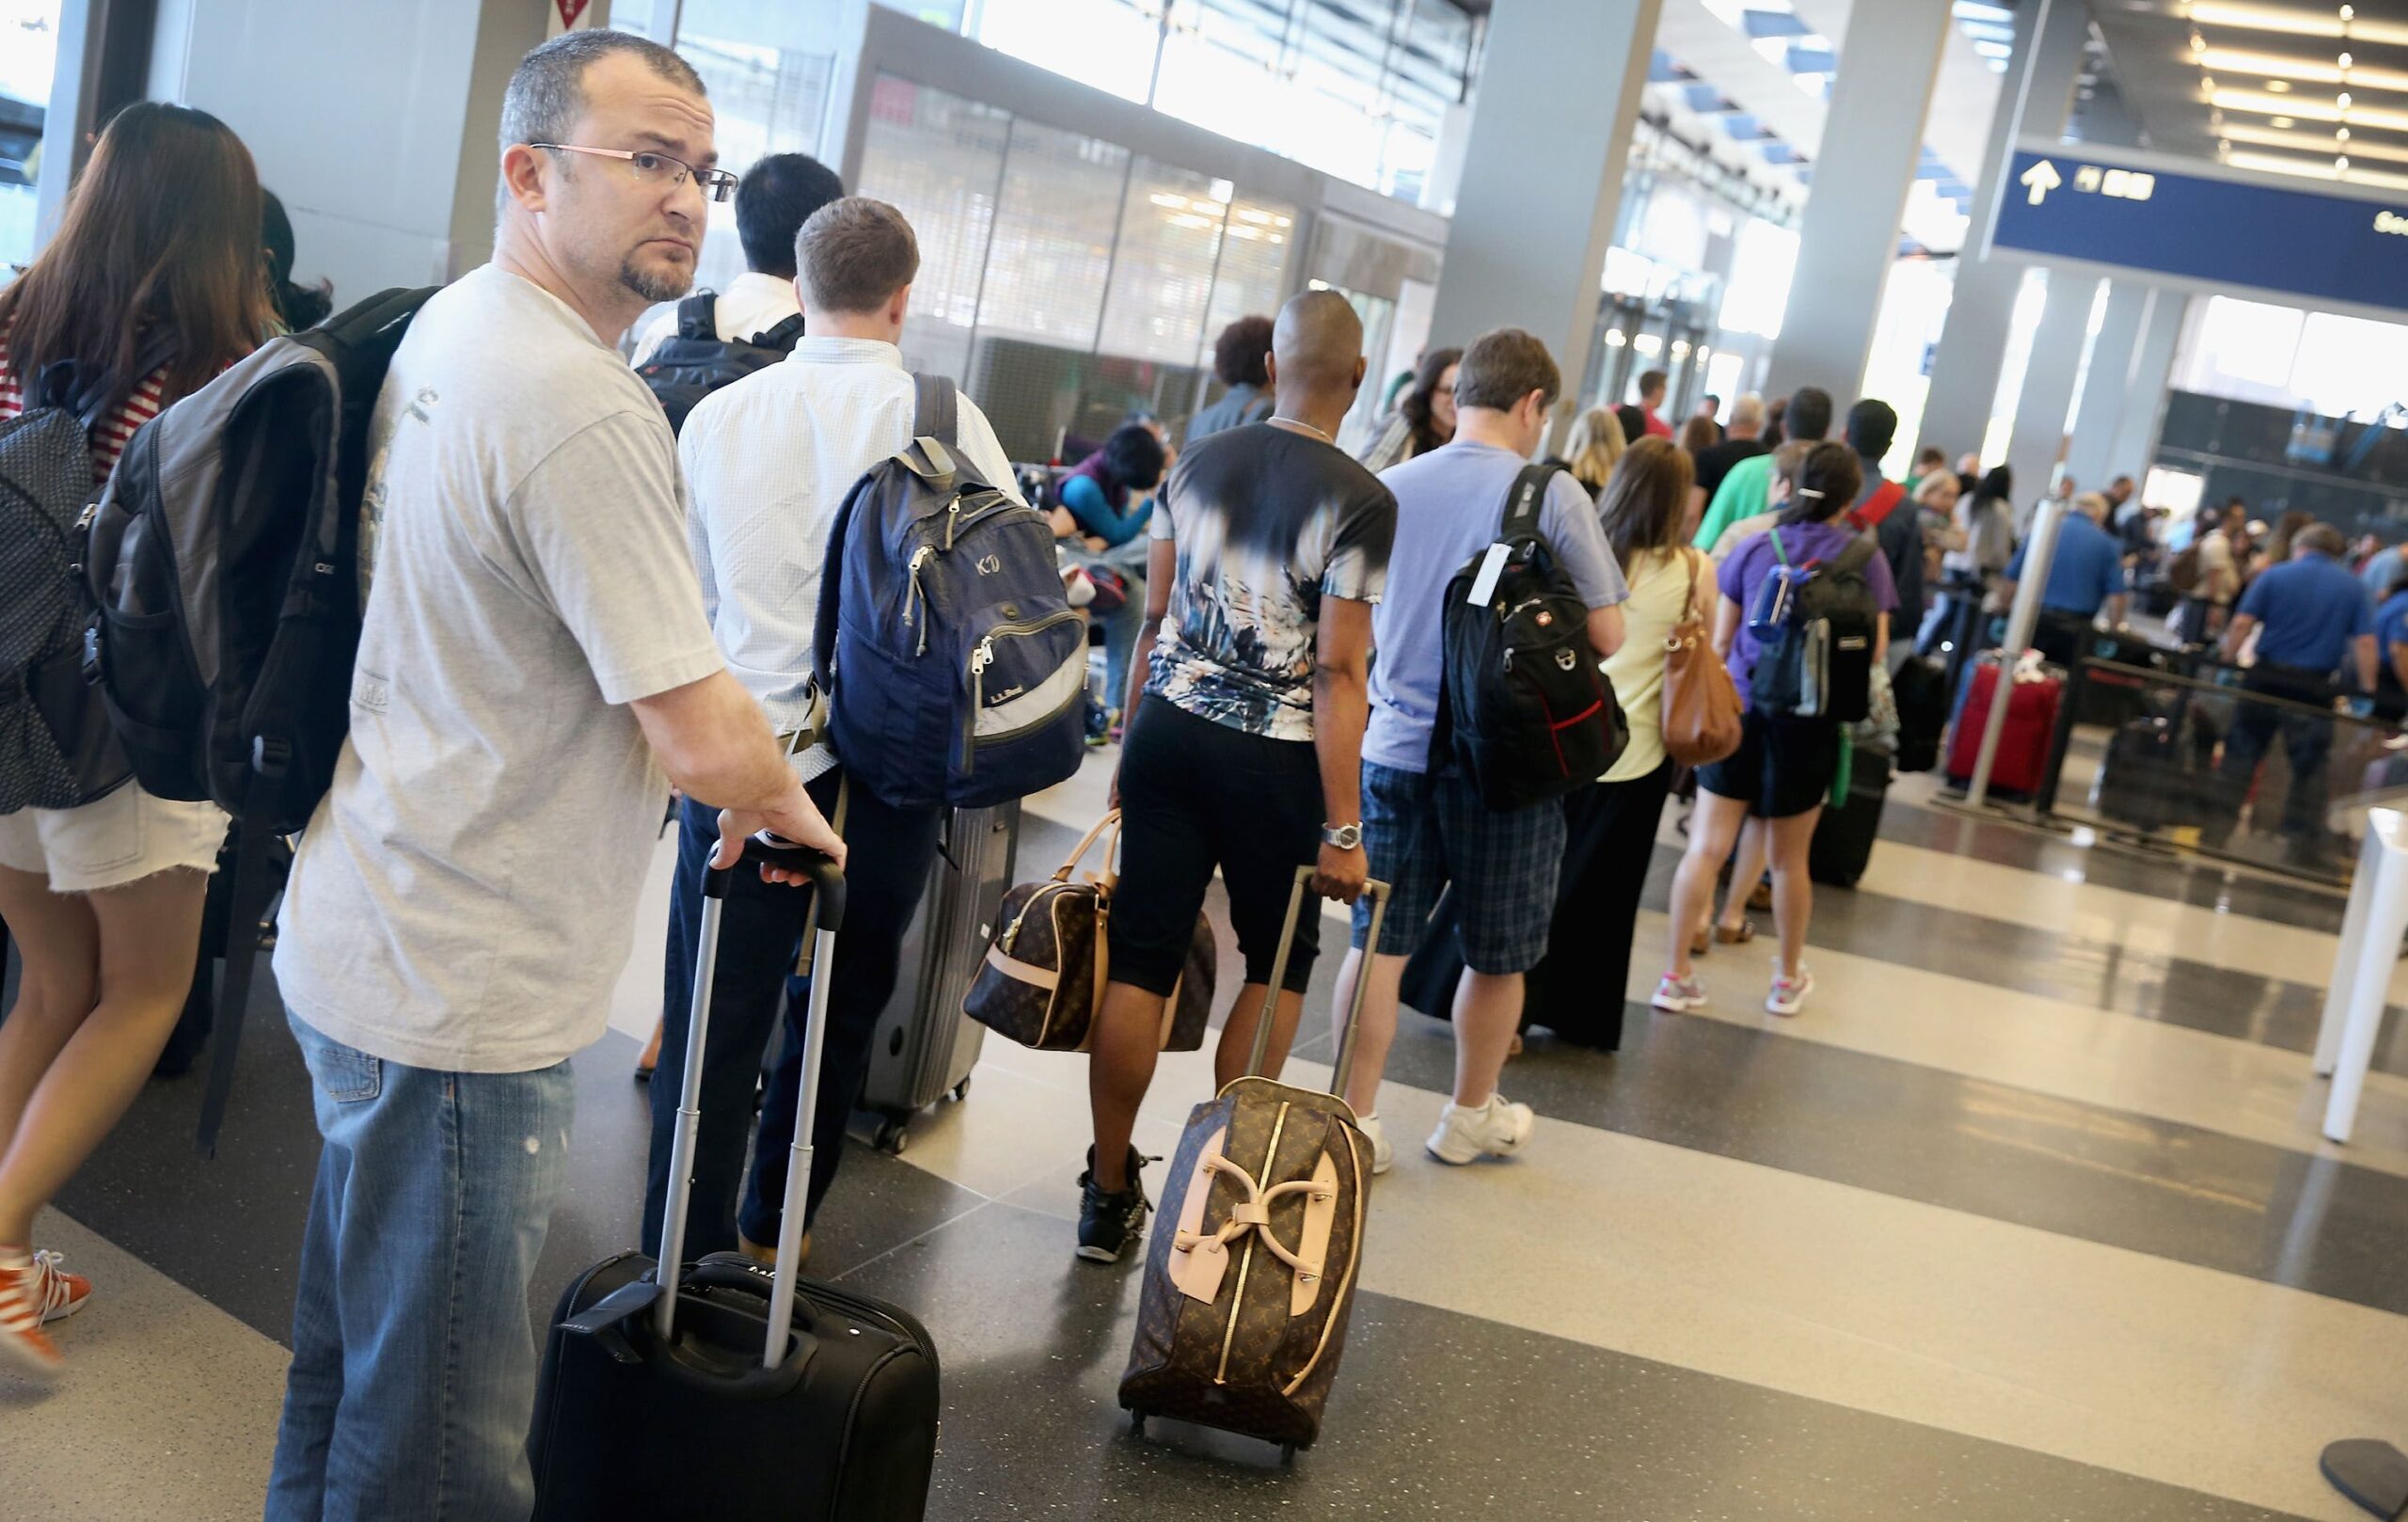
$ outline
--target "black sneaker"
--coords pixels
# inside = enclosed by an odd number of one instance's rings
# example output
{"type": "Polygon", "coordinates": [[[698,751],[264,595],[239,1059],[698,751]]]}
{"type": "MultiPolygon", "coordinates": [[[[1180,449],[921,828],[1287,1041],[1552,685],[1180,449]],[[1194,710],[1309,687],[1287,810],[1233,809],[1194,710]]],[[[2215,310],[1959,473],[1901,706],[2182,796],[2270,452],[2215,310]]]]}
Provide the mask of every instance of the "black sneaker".
{"type": "Polygon", "coordinates": [[[1130,1245],[1141,1235],[1150,1206],[1142,1186],[1141,1170],[1149,1160],[1131,1148],[1128,1157],[1126,1189],[1117,1194],[1101,1190],[1093,1179],[1093,1148],[1088,1149],[1088,1169],[1081,1174],[1082,1202],[1077,1256],[1085,1260],[1106,1264],[1117,1262],[1130,1245]]]}

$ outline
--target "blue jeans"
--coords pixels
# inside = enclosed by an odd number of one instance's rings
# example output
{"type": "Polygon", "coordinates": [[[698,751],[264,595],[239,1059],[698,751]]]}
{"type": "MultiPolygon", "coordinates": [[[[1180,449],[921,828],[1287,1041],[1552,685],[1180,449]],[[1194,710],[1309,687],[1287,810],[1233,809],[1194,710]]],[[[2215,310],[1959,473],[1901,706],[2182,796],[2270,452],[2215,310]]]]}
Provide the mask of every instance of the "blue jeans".
{"type": "Polygon", "coordinates": [[[323,1146],[301,1260],[288,1385],[265,1511],[267,1522],[335,1522],[407,1517],[431,1522],[524,1522],[533,1508],[532,1480],[526,1451],[538,1369],[528,1315],[529,1287],[564,1178],[575,1096],[567,1062],[527,1073],[450,1073],[388,1062],[331,1039],[289,1014],[309,1070],[323,1146]]]}

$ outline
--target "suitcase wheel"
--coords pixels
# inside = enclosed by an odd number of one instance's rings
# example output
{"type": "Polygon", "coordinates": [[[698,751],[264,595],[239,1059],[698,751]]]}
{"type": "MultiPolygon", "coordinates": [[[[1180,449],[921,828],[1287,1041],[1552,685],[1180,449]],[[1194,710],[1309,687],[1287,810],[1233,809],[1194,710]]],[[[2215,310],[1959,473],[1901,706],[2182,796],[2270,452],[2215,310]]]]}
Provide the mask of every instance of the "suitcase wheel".
{"type": "Polygon", "coordinates": [[[908,1146],[909,1134],[906,1119],[891,1116],[881,1118],[873,1134],[873,1145],[879,1149],[892,1155],[900,1156],[908,1146]]]}
{"type": "Polygon", "coordinates": [[[1295,1443],[1284,1443],[1281,1448],[1281,1463],[1283,1467],[1292,1467],[1298,1451],[1295,1443]]]}
{"type": "Polygon", "coordinates": [[[1141,1437],[1145,1435],[1149,1414],[1142,1410],[1132,1410],[1130,1431],[1133,1437],[1141,1437]]]}
{"type": "Polygon", "coordinates": [[[950,1092],[954,1101],[958,1102],[964,1101],[971,1087],[971,1075],[966,1075],[954,1086],[950,1092]]]}

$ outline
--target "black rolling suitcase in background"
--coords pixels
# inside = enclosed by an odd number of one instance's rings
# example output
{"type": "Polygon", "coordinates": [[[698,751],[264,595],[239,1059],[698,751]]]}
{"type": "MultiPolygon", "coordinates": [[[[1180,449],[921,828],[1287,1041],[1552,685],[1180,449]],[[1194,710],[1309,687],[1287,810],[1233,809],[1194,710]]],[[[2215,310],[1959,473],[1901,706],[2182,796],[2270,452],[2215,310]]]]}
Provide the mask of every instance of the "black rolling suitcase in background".
{"type": "MultiPolygon", "coordinates": [[[[924,1328],[908,1314],[866,1297],[800,1280],[792,1266],[774,1274],[737,1253],[716,1253],[669,1275],[676,1292],[664,1298],[655,1262],[632,1251],[605,1260],[581,1275],[564,1293],[547,1341],[530,1450],[537,1491],[536,1522],[660,1522],[666,1518],[807,1519],[811,1522],[918,1522],[925,1514],[939,1415],[937,1357],[924,1328]]],[[[662,1241],[673,1253],[683,1238],[725,873],[706,873],[693,1009],[662,1241]]],[[[779,1245],[781,1264],[793,1264],[801,1235],[830,978],[813,978],[804,1069],[779,1245]]],[[[814,965],[826,970],[843,913],[843,876],[814,854],[819,899],[814,965]]],[[[795,860],[806,854],[753,841],[745,860],[795,860]]]]}
{"type": "Polygon", "coordinates": [[[877,1023],[860,1107],[879,1116],[875,1144],[893,1153],[903,1150],[910,1118],[946,1095],[964,1099],[987,1028],[963,1014],[963,1000],[991,943],[1003,899],[1014,880],[1021,810],[1017,801],[990,808],[953,810],[929,881],[902,943],[898,964],[905,972],[877,1023]]]}
{"type": "Polygon", "coordinates": [[[1877,752],[1859,749],[1853,753],[1849,792],[1844,804],[1825,806],[1810,842],[1809,875],[1813,881],[1853,889],[1867,869],[1893,772],[1890,757],[1877,752]]]}

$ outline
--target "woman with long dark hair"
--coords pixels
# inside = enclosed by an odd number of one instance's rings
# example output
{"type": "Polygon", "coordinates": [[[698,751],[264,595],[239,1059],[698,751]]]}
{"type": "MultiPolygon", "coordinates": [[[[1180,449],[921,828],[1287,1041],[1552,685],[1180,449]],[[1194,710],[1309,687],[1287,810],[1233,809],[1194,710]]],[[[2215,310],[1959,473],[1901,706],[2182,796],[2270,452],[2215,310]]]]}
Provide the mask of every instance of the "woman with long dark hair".
{"type": "Polygon", "coordinates": [[[1375,440],[1360,457],[1360,464],[1375,474],[1394,465],[1439,448],[1452,439],[1456,421],[1454,388],[1462,349],[1450,347],[1430,351],[1423,358],[1411,388],[1375,440]]]}
{"type": "MultiPolygon", "coordinates": [[[[1798,487],[1774,526],[1742,543],[1720,566],[1715,639],[1747,708],[1739,749],[1727,759],[1698,769],[1698,802],[1670,902],[1670,962],[1652,1002],[1658,1008],[1687,1013],[1705,1007],[1707,994],[1693,975],[1691,934],[1708,911],[1719,869],[1750,817],[1765,820],[1773,882],[1773,908],[1779,944],[1765,1008],[1777,1016],[1798,1014],[1814,982],[1801,959],[1813,898],[1806,863],[1815,822],[1835,777],[1839,756],[1839,723],[1830,718],[1775,717],[1755,710],[1750,693],[1760,644],[1743,620],[1776,567],[1834,562],[1861,535],[1845,518],[1862,483],[1862,467],[1846,444],[1816,444],[1799,471],[1798,487]]],[[[1877,549],[1863,568],[1877,611],[1888,613],[1898,601],[1887,561],[1877,549]]],[[[1887,619],[1876,620],[1872,661],[1880,665],[1887,651],[1887,619]]]]}
{"type": "MultiPolygon", "coordinates": [[[[0,1360],[41,1375],[55,1372],[60,1357],[41,1325],[80,1309],[91,1285],[30,1247],[34,1219],[116,1123],[149,1074],[179,1016],[193,975],[208,875],[225,831],[225,816],[209,804],[163,801],[130,782],[72,810],[26,809],[0,817],[0,912],[24,957],[18,1002],[0,1032],[0,1360]]],[[[94,482],[103,482],[137,427],[254,347],[275,325],[261,253],[262,202],[251,156],[218,119],[191,108],[143,102],[122,111],[101,135],[53,240],[17,281],[0,293],[0,421],[23,412],[31,380],[61,361],[116,403],[87,435],[94,482]]]]}

